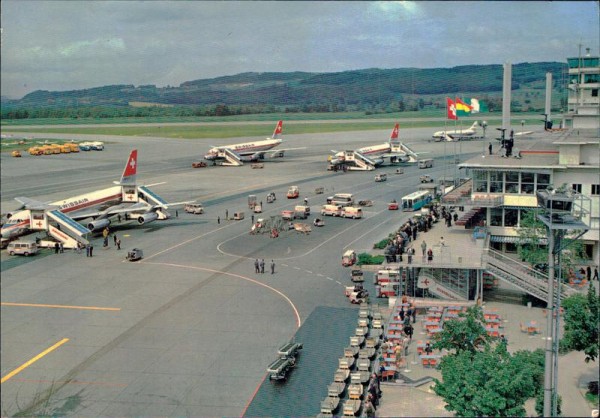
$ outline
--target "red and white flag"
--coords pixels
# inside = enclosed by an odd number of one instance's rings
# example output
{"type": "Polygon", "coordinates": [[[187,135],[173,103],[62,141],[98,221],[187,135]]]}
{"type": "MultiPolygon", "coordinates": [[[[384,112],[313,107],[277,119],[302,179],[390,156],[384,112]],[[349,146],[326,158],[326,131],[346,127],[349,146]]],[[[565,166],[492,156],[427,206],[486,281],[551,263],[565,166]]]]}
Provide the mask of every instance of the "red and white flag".
{"type": "Polygon", "coordinates": [[[456,107],[455,103],[451,99],[447,97],[446,99],[447,101],[447,118],[453,120],[457,120],[458,118],[456,111],[456,107]]]}

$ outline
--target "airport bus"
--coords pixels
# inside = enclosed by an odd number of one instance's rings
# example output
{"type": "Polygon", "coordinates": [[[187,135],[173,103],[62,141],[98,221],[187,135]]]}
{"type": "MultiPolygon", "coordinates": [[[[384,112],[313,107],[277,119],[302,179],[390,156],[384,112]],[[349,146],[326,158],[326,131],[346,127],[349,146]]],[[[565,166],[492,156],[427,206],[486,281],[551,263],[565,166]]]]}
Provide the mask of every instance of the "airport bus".
{"type": "Polygon", "coordinates": [[[402,198],[402,211],[415,211],[420,209],[432,200],[432,197],[429,191],[425,190],[419,190],[403,197],[402,198]]]}
{"type": "Polygon", "coordinates": [[[423,159],[418,161],[418,166],[420,169],[429,168],[433,167],[433,159],[423,159]]]}

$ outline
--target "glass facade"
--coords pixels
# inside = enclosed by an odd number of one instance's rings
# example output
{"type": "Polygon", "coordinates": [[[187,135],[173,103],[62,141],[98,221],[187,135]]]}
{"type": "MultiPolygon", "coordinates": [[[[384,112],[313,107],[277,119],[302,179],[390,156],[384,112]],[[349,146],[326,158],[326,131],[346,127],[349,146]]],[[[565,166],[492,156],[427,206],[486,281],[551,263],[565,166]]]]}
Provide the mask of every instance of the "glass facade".
{"type": "Polygon", "coordinates": [[[529,195],[534,194],[536,190],[546,189],[551,183],[551,175],[548,173],[522,172],[516,171],[493,171],[473,170],[473,191],[482,193],[515,194],[525,194],[529,195]]]}

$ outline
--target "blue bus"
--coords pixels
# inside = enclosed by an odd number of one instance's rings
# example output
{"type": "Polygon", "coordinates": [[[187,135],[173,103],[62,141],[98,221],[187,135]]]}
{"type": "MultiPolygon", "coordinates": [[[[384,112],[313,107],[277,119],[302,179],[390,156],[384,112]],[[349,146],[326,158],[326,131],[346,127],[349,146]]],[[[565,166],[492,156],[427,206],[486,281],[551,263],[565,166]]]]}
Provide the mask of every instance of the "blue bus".
{"type": "Polygon", "coordinates": [[[417,191],[403,197],[402,198],[402,211],[415,211],[420,209],[432,200],[432,197],[429,191],[421,190],[422,191],[417,191]]]}

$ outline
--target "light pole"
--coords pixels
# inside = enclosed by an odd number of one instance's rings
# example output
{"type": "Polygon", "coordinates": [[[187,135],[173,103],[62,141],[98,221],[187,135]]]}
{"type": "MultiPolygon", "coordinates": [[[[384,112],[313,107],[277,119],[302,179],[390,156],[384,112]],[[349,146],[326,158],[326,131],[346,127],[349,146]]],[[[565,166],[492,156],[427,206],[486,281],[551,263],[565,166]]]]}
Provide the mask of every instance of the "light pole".
{"type": "Polygon", "coordinates": [[[524,130],[524,128],[525,120],[521,120],[521,136],[524,130]]]}

